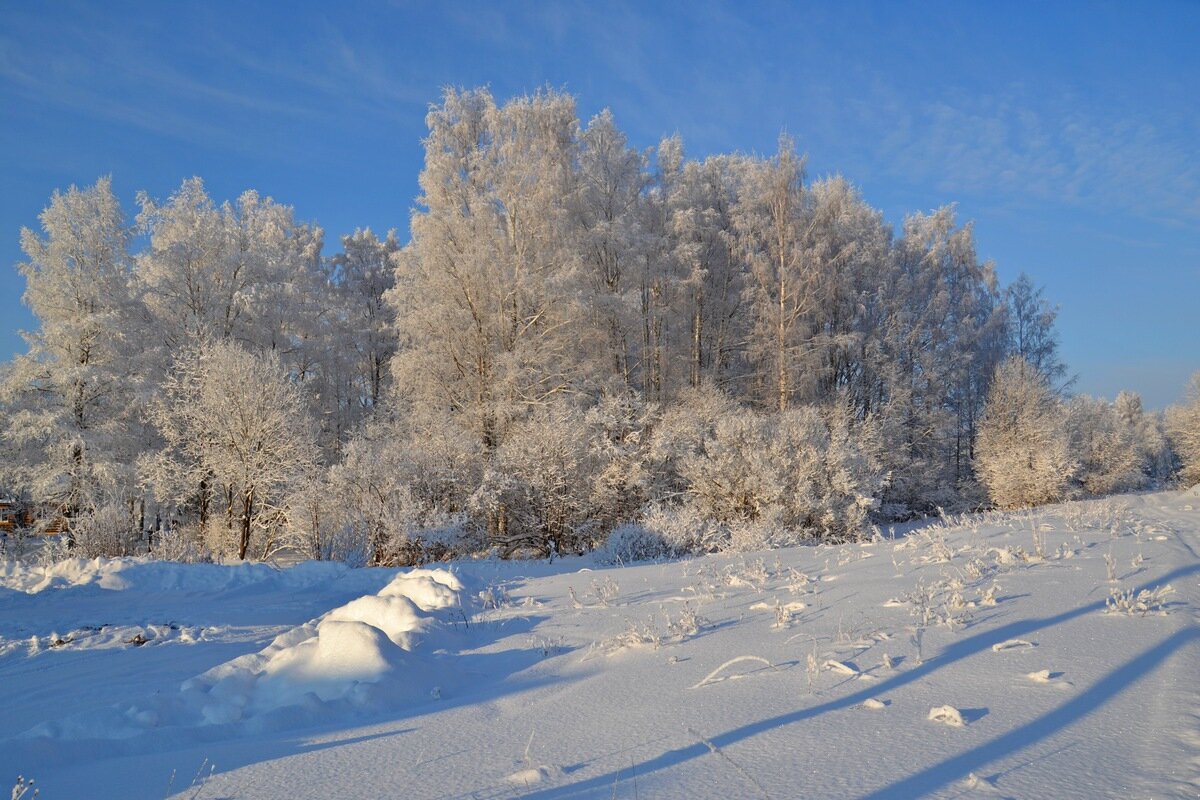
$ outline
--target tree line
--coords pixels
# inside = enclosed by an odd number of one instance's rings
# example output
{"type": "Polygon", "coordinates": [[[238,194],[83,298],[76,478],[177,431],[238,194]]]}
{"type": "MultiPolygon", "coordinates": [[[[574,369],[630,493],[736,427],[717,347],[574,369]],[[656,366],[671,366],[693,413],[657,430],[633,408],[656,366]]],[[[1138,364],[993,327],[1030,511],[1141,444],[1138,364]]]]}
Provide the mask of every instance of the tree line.
{"type": "Polygon", "coordinates": [[[1065,396],[1068,371],[1058,355],[1054,308],[1027,275],[1003,288],[951,206],[908,216],[897,231],[840,176],[808,180],[804,159],[786,137],[772,157],[738,154],[689,159],[678,136],[645,151],[631,146],[607,110],[583,124],[570,94],[548,90],[499,104],[486,89],[448,91],[429,112],[424,164],[408,242],[358,229],[325,257],[323,231],[253,190],[219,204],[194,177],[163,201],[140,193],[136,218],[127,220],[108,180],[53,195],[38,232],[22,230],[24,297],[40,325],[0,377],[5,484],[39,509],[41,526],[65,526],[81,553],[133,553],[152,530],[152,548],[169,557],[267,557],[285,547],[312,557],[401,564],[491,549],[507,555],[608,549],[622,557],[860,537],[872,522],[988,504],[1017,505],[1146,486],[1169,478],[1183,461],[1184,475],[1196,478],[1195,401],[1165,421],[1125,394],[1114,403],[1065,396]]]}

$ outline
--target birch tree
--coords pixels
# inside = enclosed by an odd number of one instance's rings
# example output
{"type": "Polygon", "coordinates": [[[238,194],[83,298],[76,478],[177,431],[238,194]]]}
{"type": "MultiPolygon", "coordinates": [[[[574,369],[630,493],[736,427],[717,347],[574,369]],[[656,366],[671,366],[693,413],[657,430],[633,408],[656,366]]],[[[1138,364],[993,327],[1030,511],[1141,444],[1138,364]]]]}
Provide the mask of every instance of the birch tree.
{"type": "MultiPolygon", "coordinates": [[[[628,146],[625,135],[617,128],[611,112],[606,109],[591,120],[579,138],[579,151],[571,220],[574,230],[570,247],[576,251],[580,264],[580,276],[597,335],[594,348],[603,363],[593,366],[600,381],[611,389],[622,390],[635,386],[638,372],[637,291],[639,256],[645,245],[640,216],[643,189],[647,181],[644,155],[628,146]]],[[[581,348],[580,356],[590,358],[586,348],[581,348]]]]}
{"type": "Polygon", "coordinates": [[[140,384],[135,356],[139,343],[126,338],[137,310],[130,286],[129,231],[108,177],[89,188],[55,192],[41,216],[42,234],[24,228],[20,242],[28,260],[17,267],[26,281],[25,301],[39,321],[39,330],[25,335],[28,352],[15,358],[0,380],[0,395],[9,412],[3,435],[10,448],[4,462],[8,483],[27,488],[35,502],[46,505],[69,520],[96,509],[105,502],[126,502],[132,499],[134,480],[129,466],[139,447],[137,414],[140,384]]]}
{"type": "Polygon", "coordinates": [[[317,466],[318,456],[312,424],[300,392],[274,353],[253,354],[233,342],[219,342],[202,346],[195,354],[183,354],[152,413],[167,445],[143,465],[159,493],[179,504],[198,503],[203,536],[219,551],[227,551],[245,560],[254,541],[260,558],[267,558],[279,543],[279,535],[287,528],[288,500],[317,466]],[[224,511],[224,523],[218,522],[206,510],[211,506],[224,511]]]}
{"type": "Polygon", "coordinates": [[[499,444],[510,421],[585,380],[572,364],[581,315],[575,281],[578,264],[562,247],[566,194],[576,153],[577,122],[571,97],[551,92],[516,99],[499,108],[485,89],[467,92],[447,91],[442,104],[429,112],[425,165],[420,178],[422,193],[412,220],[412,241],[399,258],[395,287],[388,296],[396,312],[399,349],[393,361],[397,389],[414,401],[465,415],[489,452],[499,444]]]}
{"type": "Polygon", "coordinates": [[[784,136],[775,159],[758,164],[750,175],[735,211],[735,220],[748,270],[747,309],[752,321],[748,352],[756,365],[762,404],[784,412],[792,401],[800,377],[798,372],[805,345],[810,333],[808,316],[813,312],[817,298],[813,264],[805,258],[804,243],[812,218],[808,195],[803,188],[804,160],[796,155],[793,143],[784,136]]]}

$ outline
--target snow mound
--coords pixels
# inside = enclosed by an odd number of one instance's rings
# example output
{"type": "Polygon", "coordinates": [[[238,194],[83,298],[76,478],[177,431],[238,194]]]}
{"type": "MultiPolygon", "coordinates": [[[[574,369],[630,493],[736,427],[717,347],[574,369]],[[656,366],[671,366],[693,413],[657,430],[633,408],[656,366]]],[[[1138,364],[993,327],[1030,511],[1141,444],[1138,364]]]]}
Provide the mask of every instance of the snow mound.
{"type": "Polygon", "coordinates": [[[340,623],[361,624],[381,632],[394,644],[405,650],[413,650],[413,634],[424,630],[429,619],[413,601],[404,595],[387,596],[364,596],[330,612],[318,628],[318,639],[322,634],[322,627],[340,623]]]}
{"type": "Polygon", "coordinates": [[[455,681],[455,672],[443,662],[415,651],[444,628],[445,609],[458,607],[464,587],[456,576],[446,570],[416,570],[393,579],[376,594],[359,597],[313,620],[283,632],[261,651],[232,659],[184,682],[177,696],[165,696],[61,724],[36,726],[28,735],[67,739],[123,739],[145,734],[150,727],[182,729],[235,724],[254,719],[255,728],[280,728],[297,721],[312,723],[358,710],[377,710],[439,698],[447,681],[455,681]]]}
{"type": "Polygon", "coordinates": [[[423,610],[428,611],[461,605],[461,594],[464,587],[458,577],[448,570],[442,569],[414,569],[397,577],[379,592],[380,597],[404,597],[423,610]]]}
{"type": "MultiPolygon", "coordinates": [[[[433,611],[458,606],[463,586],[456,576],[445,570],[415,570],[397,577],[377,594],[360,597],[327,613],[324,617],[281,635],[265,650],[228,662],[187,682],[183,690],[203,692],[211,698],[204,711],[205,720],[239,719],[245,711],[260,713],[290,705],[347,700],[356,706],[379,694],[364,690],[364,685],[386,681],[413,690],[438,674],[434,666],[405,656],[416,648],[419,636],[428,632],[440,622],[433,611]]],[[[433,686],[415,694],[428,697],[433,686]]]]}

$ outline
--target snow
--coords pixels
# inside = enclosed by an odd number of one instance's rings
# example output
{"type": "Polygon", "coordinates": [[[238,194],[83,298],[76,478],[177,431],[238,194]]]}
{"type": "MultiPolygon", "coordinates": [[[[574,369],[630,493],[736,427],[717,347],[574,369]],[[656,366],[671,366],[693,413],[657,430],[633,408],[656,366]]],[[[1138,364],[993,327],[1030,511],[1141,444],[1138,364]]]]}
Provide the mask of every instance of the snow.
{"type": "Polygon", "coordinates": [[[201,797],[275,798],[476,797],[861,797],[1182,798],[1200,795],[1200,562],[1197,494],[1165,492],[947,520],[869,544],[794,548],[606,568],[586,558],[531,562],[478,561],[422,570],[351,569],[339,564],[187,565],[131,559],[67,561],[46,569],[9,562],[0,569],[0,777],[35,777],[43,798],[163,798],[207,780],[201,797]],[[1150,597],[1121,613],[1107,613],[1115,596],[1136,597],[1150,597]]]}

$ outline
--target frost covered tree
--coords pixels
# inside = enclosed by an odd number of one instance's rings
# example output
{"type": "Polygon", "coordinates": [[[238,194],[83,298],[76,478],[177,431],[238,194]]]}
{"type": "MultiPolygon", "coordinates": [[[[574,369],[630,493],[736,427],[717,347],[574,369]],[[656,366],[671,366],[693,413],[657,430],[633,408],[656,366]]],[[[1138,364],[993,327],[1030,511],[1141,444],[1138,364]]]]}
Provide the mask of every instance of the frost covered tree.
{"type": "MultiPolygon", "coordinates": [[[[1024,275],[1005,292],[952,207],[909,216],[898,233],[840,176],[805,182],[805,159],[785,136],[775,156],[719,155],[689,160],[677,135],[652,150],[635,149],[607,110],[581,125],[572,96],[551,89],[499,103],[487,89],[449,90],[427,115],[429,132],[409,243],[361,229],[340,239],[341,253],[322,257],[323,231],[296,219],[293,209],[250,190],[228,202],[212,198],[199,178],[188,179],[164,201],[139,194],[138,238],[130,240],[108,183],[56,197],[44,216],[45,239],[26,234],[28,299],[43,322],[25,355],[0,375],[7,441],[17,447],[7,483],[74,516],[96,512],[94,530],[112,529],[111,505],[139,517],[141,498],[129,465],[142,453],[142,484],[171,516],[204,529],[218,549],[260,554],[279,531],[299,531],[305,553],[356,553],[376,563],[411,563],[490,542],[541,551],[590,547],[617,525],[651,516],[673,530],[670,541],[707,548],[739,531],[743,545],[770,531],[841,537],[861,525],[873,497],[892,518],[974,505],[984,496],[976,478],[980,418],[996,366],[1015,351],[1053,384],[1061,377],[1051,305],[1024,275]],[[261,486],[216,443],[238,416],[215,401],[250,403],[221,378],[239,373],[276,404],[302,403],[287,462],[265,467],[261,486]],[[305,449],[315,430],[320,456],[305,449]]],[[[1131,443],[1142,478],[1161,477],[1166,460],[1154,417],[1120,402],[1100,415],[1077,411],[1073,434],[1091,489],[1131,485],[1132,471],[1110,469],[1106,435],[1131,443]]]]}
{"type": "Polygon", "coordinates": [[[1188,387],[1186,400],[1181,404],[1170,407],[1166,414],[1166,428],[1171,444],[1181,464],[1180,479],[1187,487],[1200,483],[1200,371],[1191,377],[1188,387]]]}
{"type": "Polygon", "coordinates": [[[1061,499],[1076,469],[1071,453],[1062,404],[1041,373],[1022,358],[1013,356],[999,366],[992,381],[979,429],[976,463],[978,474],[992,501],[1001,508],[1015,508],[1052,502],[1061,499]]]}
{"type": "Polygon", "coordinates": [[[687,386],[695,390],[703,383],[732,388],[744,371],[738,355],[747,331],[743,323],[743,300],[745,285],[742,256],[733,218],[740,182],[749,160],[738,156],[713,156],[701,162],[689,161],[682,164],[676,177],[666,184],[667,230],[670,240],[671,258],[678,266],[681,309],[676,311],[679,328],[686,324],[687,386]]]}
{"type": "Polygon", "coordinates": [[[356,230],[354,234],[342,237],[343,251],[332,259],[336,270],[335,282],[345,306],[350,335],[347,342],[355,361],[355,381],[361,393],[360,403],[368,408],[377,405],[382,397],[390,359],[395,349],[394,314],[384,298],[394,284],[394,256],[400,249],[395,230],[390,230],[382,241],[369,229],[356,230]]]}
{"type": "Polygon", "coordinates": [[[149,245],[137,258],[137,276],[153,321],[153,334],[168,348],[168,361],[175,350],[207,340],[238,340],[247,346],[284,353],[292,349],[289,335],[304,317],[296,303],[311,287],[307,280],[318,265],[322,231],[296,222],[291,208],[247,190],[235,202],[218,205],[209,197],[200,178],[187,179],[167,201],[159,203],[140,193],[139,225],[149,238],[149,245]]]}
{"type": "Polygon", "coordinates": [[[128,338],[137,310],[130,284],[129,231],[108,177],[89,188],[56,192],[41,216],[42,234],[23,229],[20,240],[28,261],[18,266],[27,283],[24,299],[40,323],[37,331],[25,335],[29,351],[15,358],[2,375],[0,394],[8,413],[3,434],[7,449],[4,465],[8,484],[26,489],[35,502],[46,505],[69,520],[94,511],[106,503],[132,504],[135,484],[129,465],[142,444],[138,416],[140,386],[137,353],[140,343],[128,338]]]}
{"type": "Polygon", "coordinates": [[[261,559],[271,554],[280,543],[280,536],[287,530],[289,501],[315,470],[318,460],[313,427],[301,394],[274,353],[253,354],[234,342],[223,341],[201,346],[181,356],[152,409],[152,417],[164,440],[164,448],[141,462],[145,477],[161,499],[196,508],[203,538],[217,553],[231,553],[244,560],[254,542],[261,559]]]}
{"type": "Polygon", "coordinates": [[[1163,414],[1145,411],[1141,397],[1136,392],[1120,391],[1113,402],[1114,410],[1121,424],[1127,428],[1137,455],[1139,467],[1145,479],[1143,484],[1160,485],[1169,479],[1174,466],[1169,444],[1163,429],[1163,414]]]}
{"type": "Polygon", "coordinates": [[[906,219],[902,238],[895,245],[895,267],[890,270],[882,294],[886,315],[878,341],[887,371],[878,408],[887,445],[885,450],[893,476],[890,499],[921,511],[954,504],[972,477],[977,425],[993,370],[1005,354],[1000,335],[1003,319],[992,265],[976,258],[972,225],[958,226],[952,206],[927,214],[914,214],[906,219]]]}
{"type": "Polygon", "coordinates": [[[1125,418],[1118,411],[1116,404],[1100,399],[1077,395],[1066,403],[1066,422],[1070,440],[1072,456],[1078,463],[1076,478],[1086,493],[1097,496],[1143,488],[1148,478],[1144,461],[1146,457],[1139,440],[1140,428],[1140,400],[1137,406],[1137,417],[1133,416],[1133,403],[1126,398],[1124,405],[1125,418]]]}
{"type": "Polygon", "coordinates": [[[1035,286],[1031,278],[1022,272],[1015,282],[1006,289],[1005,296],[1008,312],[1009,349],[1014,354],[1023,358],[1044,376],[1052,386],[1058,386],[1066,375],[1066,367],[1058,354],[1058,341],[1054,325],[1059,310],[1044,299],[1044,289],[1035,286]]]}
{"type": "Polygon", "coordinates": [[[197,353],[206,342],[235,341],[253,352],[274,352],[305,387],[309,407],[327,428],[324,443],[331,452],[354,424],[346,421],[349,400],[328,386],[349,370],[342,365],[360,348],[359,337],[334,335],[335,323],[348,323],[343,296],[331,284],[320,257],[324,233],[318,228],[296,221],[292,208],[246,190],[233,202],[215,203],[199,178],[187,179],[169,199],[160,203],[140,193],[139,227],[148,238],[148,246],[136,256],[135,277],[145,309],[138,334],[154,380],[161,380],[182,353],[197,353]]]}
{"type": "Polygon", "coordinates": [[[447,409],[466,417],[488,451],[498,446],[509,423],[555,395],[587,379],[576,370],[581,317],[576,280],[577,262],[564,254],[562,233],[578,132],[573,99],[551,91],[512,100],[498,108],[487,90],[449,91],[427,117],[426,161],[420,177],[419,210],[411,217],[412,241],[400,257],[395,287],[388,295],[396,312],[399,341],[393,372],[399,392],[422,405],[447,409]]]}
{"type": "Polygon", "coordinates": [[[814,220],[809,253],[820,275],[817,282],[818,301],[812,315],[811,338],[805,363],[807,401],[823,403],[843,392],[858,416],[864,417],[875,412],[881,393],[882,366],[877,342],[882,333],[885,303],[880,293],[891,265],[891,235],[880,213],[865,203],[856,189],[841,176],[815,182],[812,187],[814,220]]]}
{"type": "Polygon", "coordinates": [[[746,308],[752,320],[748,352],[755,365],[762,406],[785,411],[793,399],[799,378],[798,371],[810,332],[807,318],[815,309],[817,298],[814,263],[805,255],[805,242],[813,219],[808,195],[803,188],[804,159],[796,154],[794,144],[790,139],[781,138],[777,157],[756,165],[742,190],[734,217],[748,272],[746,308]]]}
{"type": "Polygon", "coordinates": [[[582,349],[581,358],[601,361],[590,368],[603,384],[616,391],[635,386],[639,370],[639,338],[637,327],[638,280],[644,242],[641,229],[642,192],[647,180],[644,155],[629,147],[625,136],[616,126],[612,113],[606,109],[591,120],[578,138],[578,168],[574,171],[567,245],[579,260],[581,287],[595,333],[594,347],[582,349]]]}

